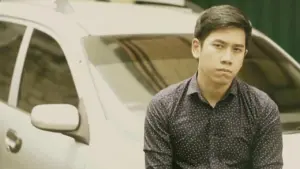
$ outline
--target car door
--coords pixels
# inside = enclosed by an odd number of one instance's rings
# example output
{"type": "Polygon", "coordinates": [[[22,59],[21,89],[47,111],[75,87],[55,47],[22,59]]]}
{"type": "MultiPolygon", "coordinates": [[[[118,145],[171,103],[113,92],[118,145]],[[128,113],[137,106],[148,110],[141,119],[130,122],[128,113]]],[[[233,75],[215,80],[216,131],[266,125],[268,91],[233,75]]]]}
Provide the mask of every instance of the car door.
{"type": "Polygon", "coordinates": [[[5,137],[6,133],[5,126],[7,115],[11,111],[8,104],[9,93],[15,65],[20,48],[25,36],[26,26],[9,22],[4,21],[0,21],[0,40],[1,38],[0,45],[0,168],[5,168],[4,164],[6,157],[6,153],[5,137]]]}
{"type": "Polygon", "coordinates": [[[63,51],[58,42],[50,35],[41,31],[34,29],[28,42],[25,46],[24,55],[20,54],[17,60],[18,66],[14,72],[14,79],[9,100],[11,107],[0,108],[0,112],[5,116],[5,120],[3,126],[5,132],[4,138],[6,143],[1,147],[7,149],[2,156],[4,157],[3,168],[22,169],[77,169],[84,169],[84,158],[87,146],[74,140],[74,139],[63,134],[45,131],[36,128],[31,124],[30,113],[33,107],[40,104],[65,103],[73,105],[77,107],[79,102],[78,96],[68,64],[63,51]]]}

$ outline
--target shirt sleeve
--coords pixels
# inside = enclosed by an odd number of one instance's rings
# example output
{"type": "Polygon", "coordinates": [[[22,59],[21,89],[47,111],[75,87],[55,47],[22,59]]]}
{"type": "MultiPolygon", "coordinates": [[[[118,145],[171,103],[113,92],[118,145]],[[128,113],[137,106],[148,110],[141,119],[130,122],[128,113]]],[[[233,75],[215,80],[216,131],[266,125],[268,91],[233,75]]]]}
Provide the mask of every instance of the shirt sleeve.
{"type": "Polygon", "coordinates": [[[148,106],[144,126],[144,143],[145,161],[146,169],[172,169],[172,152],[169,133],[168,130],[167,117],[166,119],[167,113],[161,103],[157,101],[155,102],[152,100],[148,106]]]}
{"type": "Polygon", "coordinates": [[[282,169],[283,165],[282,153],[283,145],[282,133],[281,128],[279,112],[277,105],[271,100],[268,104],[265,104],[262,112],[261,113],[261,117],[259,117],[258,131],[256,135],[253,153],[253,169],[282,169]]]}

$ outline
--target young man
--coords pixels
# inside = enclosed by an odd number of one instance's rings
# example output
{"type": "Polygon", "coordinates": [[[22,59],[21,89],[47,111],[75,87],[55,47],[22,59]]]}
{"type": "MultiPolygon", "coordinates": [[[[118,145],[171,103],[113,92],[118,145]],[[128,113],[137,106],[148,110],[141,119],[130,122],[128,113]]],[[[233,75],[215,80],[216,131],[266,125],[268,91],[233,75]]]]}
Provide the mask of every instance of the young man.
{"type": "Polygon", "coordinates": [[[282,157],[282,137],[278,107],[264,92],[237,79],[236,76],[242,66],[244,58],[247,53],[247,45],[251,35],[252,28],[250,22],[239,9],[228,5],[222,5],[208,8],[197,21],[194,34],[195,37],[192,42],[192,53],[199,61],[198,71],[190,78],[182,82],[170,86],[158,93],[149,104],[145,121],[144,148],[146,164],[146,169],[185,169],[189,168],[200,169],[281,169],[283,164],[282,157]]]}

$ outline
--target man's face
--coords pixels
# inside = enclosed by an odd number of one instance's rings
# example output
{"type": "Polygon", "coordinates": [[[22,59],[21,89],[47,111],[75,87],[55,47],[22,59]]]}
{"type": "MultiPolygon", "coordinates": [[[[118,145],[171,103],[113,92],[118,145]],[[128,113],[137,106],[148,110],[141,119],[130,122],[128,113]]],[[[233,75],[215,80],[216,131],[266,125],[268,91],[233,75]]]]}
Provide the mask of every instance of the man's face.
{"type": "Polygon", "coordinates": [[[244,57],[246,53],[245,40],[246,37],[243,29],[230,27],[231,28],[224,28],[216,30],[210,33],[201,45],[198,39],[194,39],[192,45],[192,50],[194,57],[199,58],[199,63],[198,72],[202,74],[212,80],[212,82],[216,83],[220,85],[225,85],[232,82],[233,78],[237,75],[243,63],[244,57]]]}

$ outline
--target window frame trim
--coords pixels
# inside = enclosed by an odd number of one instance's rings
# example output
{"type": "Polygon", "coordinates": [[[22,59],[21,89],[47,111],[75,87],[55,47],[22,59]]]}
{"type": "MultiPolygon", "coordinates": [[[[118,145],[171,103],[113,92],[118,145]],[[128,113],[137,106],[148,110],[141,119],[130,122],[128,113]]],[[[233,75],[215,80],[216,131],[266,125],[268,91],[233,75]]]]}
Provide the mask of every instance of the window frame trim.
{"type": "Polygon", "coordinates": [[[20,88],[20,84],[24,66],[27,52],[29,47],[30,42],[33,32],[33,27],[29,26],[30,27],[27,27],[21,43],[18,55],[16,60],[12,78],[8,100],[8,103],[10,106],[17,107],[18,100],[20,88]]]}
{"type": "MultiPolygon", "coordinates": [[[[32,22],[18,18],[10,16],[1,16],[0,14],[0,22],[7,22],[15,24],[23,25],[26,29],[19,49],[14,68],[11,81],[7,103],[8,105],[16,108],[21,110],[25,112],[25,110],[20,109],[18,106],[18,102],[19,94],[21,86],[20,85],[22,78],[23,70],[26,59],[27,52],[31,41],[34,30],[37,30],[42,32],[46,34],[55,40],[65,54],[68,53],[65,45],[61,42],[59,37],[57,36],[53,30],[44,25],[40,25],[37,23],[32,22]],[[25,37],[26,33],[28,34],[26,38],[25,37]],[[27,44],[23,43],[27,41],[27,44]]],[[[72,70],[73,68],[70,64],[71,61],[66,57],[67,63],[70,70],[77,94],[77,95],[79,99],[82,97],[80,93],[79,87],[76,80],[72,70]]]]}
{"type": "Polygon", "coordinates": [[[22,64],[22,58],[23,60],[26,55],[27,51],[33,28],[30,24],[28,24],[24,21],[17,18],[6,16],[0,16],[0,22],[5,22],[18,25],[24,26],[25,30],[16,58],[16,59],[12,74],[11,81],[9,88],[8,98],[6,101],[8,105],[13,106],[14,106],[16,101],[17,101],[16,94],[17,93],[18,93],[20,87],[19,87],[18,83],[19,83],[21,79],[20,75],[22,72],[24,61],[22,64]]]}

